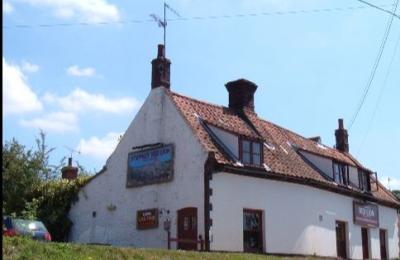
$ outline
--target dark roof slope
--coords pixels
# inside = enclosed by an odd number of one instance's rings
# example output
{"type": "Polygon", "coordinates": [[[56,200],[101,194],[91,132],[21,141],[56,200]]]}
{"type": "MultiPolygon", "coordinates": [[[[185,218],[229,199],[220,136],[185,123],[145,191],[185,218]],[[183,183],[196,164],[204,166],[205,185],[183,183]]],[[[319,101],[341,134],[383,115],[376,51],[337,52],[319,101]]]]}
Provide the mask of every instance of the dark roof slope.
{"type": "MultiPolygon", "coordinates": [[[[210,152],[214,152],[217,163],[223,165],[228,165],[234,167],[243,167],[225,156],[223,152],[218,148],[200,122],[199,118],[205,122],[240,136],[264,141],[264,166],[262,170],[279,174],[283,176],[293,177],[299,179],[316,181],[322,184],[329,185],[338,189],[343,189],[343,187],[339,187],[333,182],[323,177],[319,172],[304,161],[297,151],[300,149],[311,153],[330,158],[369,171],[352,156],[348,153],[343,153],[333,148],[318,143],[258,117],[256,113],[249,111],[245,111],[245,114],[255,128],[254,129],[239,115],[227,107],[220,106],[201,101],[168,91],[169,94],[179,111],[187,122],[205,149],[210,152]]],[[[376,199],[400,205],[400,203],[390,191],[378,183],[379,188],[375,191],[373,191],[373,195],[376,199]]]]}

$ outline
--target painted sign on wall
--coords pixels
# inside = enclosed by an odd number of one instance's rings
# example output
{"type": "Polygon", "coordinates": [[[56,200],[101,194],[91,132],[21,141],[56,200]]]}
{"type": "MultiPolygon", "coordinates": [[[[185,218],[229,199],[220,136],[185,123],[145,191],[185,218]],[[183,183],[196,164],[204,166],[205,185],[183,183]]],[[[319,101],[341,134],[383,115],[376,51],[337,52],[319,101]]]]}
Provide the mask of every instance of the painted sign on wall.
{"type": "Polygon", "coordinates": [[[358,225],[370,227],[374,227],[375,228],[379,226],[379,215],[378,206],[373,204],[366,203],[354,201],[353,203],[353,207],[354,223],[358,225]]]}
{"type": "Polygon", "coordinates": [[[150,149],[142,151],[133,152],[129,153],[128,158],[128,165],[127,180],[126,187],[134,187],[170,181],[172,180],[173,176],[174,149],[172,144],[150,149]]]}
{"type": "Polygon", "coordinates": [[[137,211],[136,224],[136,228],[139,229],[146,229],[157,228],[158,226],[158,209],[156,208],[152,208],[154,209],[149,209],[141,210],[137,211]]]}

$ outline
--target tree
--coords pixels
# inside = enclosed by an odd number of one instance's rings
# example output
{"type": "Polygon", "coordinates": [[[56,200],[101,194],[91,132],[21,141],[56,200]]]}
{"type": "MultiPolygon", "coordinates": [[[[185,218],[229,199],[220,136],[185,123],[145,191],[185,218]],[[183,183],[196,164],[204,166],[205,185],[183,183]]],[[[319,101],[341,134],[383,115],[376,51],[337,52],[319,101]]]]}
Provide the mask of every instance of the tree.
{"type": "Polygon", "coordinates": [[[392,192],[400,201],[400,190],[393,190],[392,192]]]}
{"type": "Polygon", "coordinates": [[[10,142],[6,142],[3,146],[3,160],[2,177],[3,199],[3,214],[15,214],[20,215],[24,209],[29,196],[32,192],[41,182],[40,175],[41,167],[34,153],[30,150],[26,150],[24,146],[20,144],[13,138],[10,142]]]}

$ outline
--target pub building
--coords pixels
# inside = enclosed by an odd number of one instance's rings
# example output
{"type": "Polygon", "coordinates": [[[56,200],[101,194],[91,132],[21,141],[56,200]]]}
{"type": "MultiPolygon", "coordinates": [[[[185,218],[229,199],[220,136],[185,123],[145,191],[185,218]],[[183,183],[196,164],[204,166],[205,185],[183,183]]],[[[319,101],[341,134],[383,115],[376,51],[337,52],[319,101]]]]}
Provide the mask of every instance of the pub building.
{"type": "Polygon", "coordinates": [[[336,143],[334,148],[324,145],[319,137],[306,138],[257,116],[254,97],[258,85],[245,79],[240,79],[226,83],[229,102],[227,106],[215,105],[173,92],[170,83],[170,60],[165,57],[164,46],[159,44],[157,57],[152,61],[152,76],[150,93],[101,171],[94,176],[79,192],[79,200],[72,205],[69,216],[73,223],[69,240],[81,243],[98,243],[141,248],[165,248],[194,250],[247,252],[286,255],[310,255],[357,259],[386,259],[399,257],[399,215],[400,201],[378,181],[377,174],[364,166],[349,153],[348,134],[343,121],[339,119],[338,127],[335,131],[336,143]]]}

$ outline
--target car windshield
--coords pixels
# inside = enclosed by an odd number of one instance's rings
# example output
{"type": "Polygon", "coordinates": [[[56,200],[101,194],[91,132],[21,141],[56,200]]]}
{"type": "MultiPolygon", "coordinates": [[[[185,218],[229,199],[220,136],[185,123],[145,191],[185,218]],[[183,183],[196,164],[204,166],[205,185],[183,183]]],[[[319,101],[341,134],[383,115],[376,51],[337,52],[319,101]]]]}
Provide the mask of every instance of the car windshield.
{"type": "Polygon", "coordinates": [[[24,233],[28,233],[32,231],[40,231],[47,232],[47,230],[42,222],[38,221],[28,220],[18,219],[16,219],[12,222],[14,222],[15,228],[18,231],[24,233]]]}

